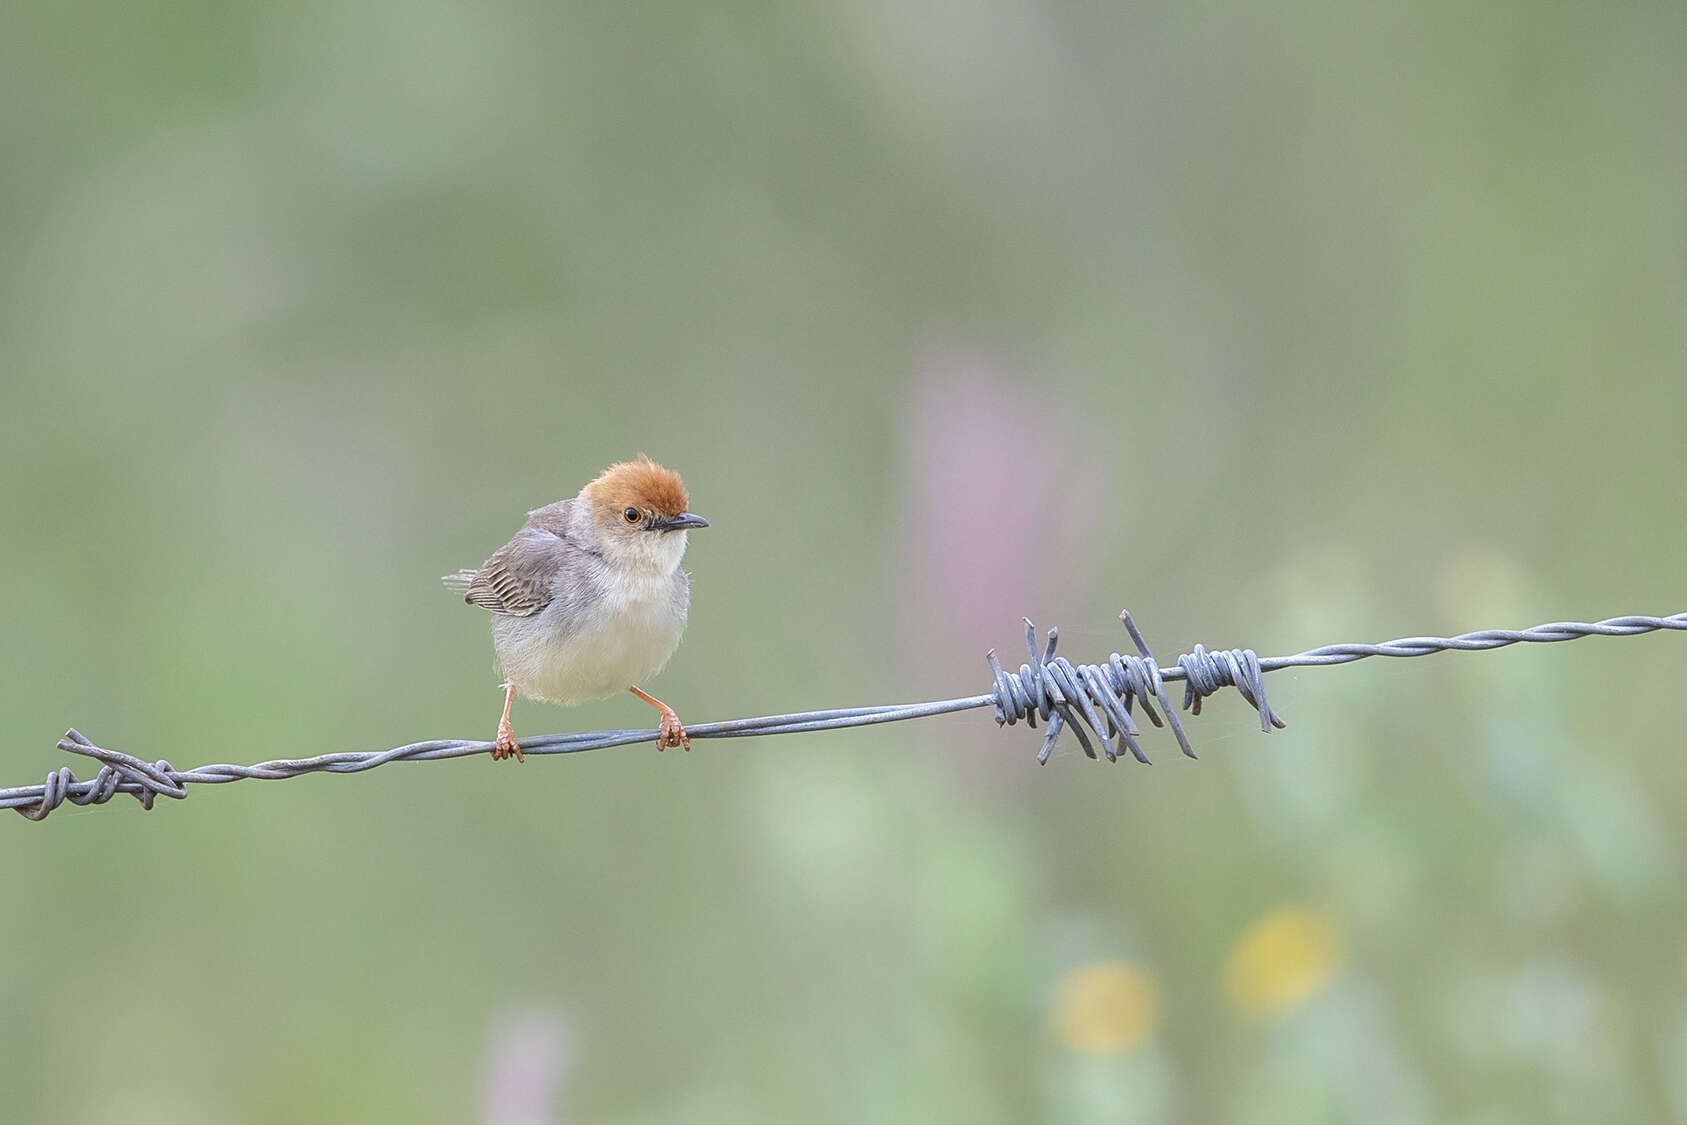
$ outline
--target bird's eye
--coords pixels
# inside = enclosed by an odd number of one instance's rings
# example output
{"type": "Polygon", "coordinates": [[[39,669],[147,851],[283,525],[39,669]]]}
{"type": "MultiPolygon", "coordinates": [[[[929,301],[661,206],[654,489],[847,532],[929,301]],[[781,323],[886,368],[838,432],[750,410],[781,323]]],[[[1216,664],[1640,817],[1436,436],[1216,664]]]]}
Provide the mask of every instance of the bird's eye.
{"type": "Polygon", "coordinates": [[[629,507],[623,513],[624,517],[628,523],[637,523],[640,518],[640,514],[637,508],[629,507]]]}

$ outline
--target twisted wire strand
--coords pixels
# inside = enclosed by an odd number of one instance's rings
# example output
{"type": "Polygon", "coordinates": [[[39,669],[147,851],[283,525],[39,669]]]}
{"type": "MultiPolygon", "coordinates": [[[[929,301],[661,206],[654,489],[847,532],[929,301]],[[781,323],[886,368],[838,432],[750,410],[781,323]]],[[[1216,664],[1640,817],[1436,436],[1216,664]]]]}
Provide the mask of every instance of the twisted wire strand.
{"type": "MultiPolygon", "coordinates": [[[[1183,681],[1182,710],[1198,716],[1203,699],[1231,686],[1257,711],[1263,733],[1286,725],[1267,703],[1262,675],[1279,669],[1343,664],[1374,656],[1405,658],[1445,651],[1484,651],[1521,643],[1550,643],[1590,636],[1626,637],[1662,630],[1687,631],[1687,612],[1664,617],[1630,615],[1592,623],[1552,622],[1521,630],[1490,629],[1451,637],[1409,637],[1377,644],[1333,644],[1282,657],[1261,658],[1251,649],[1208,650],[1199,644],[1168,667],[1160,667],[1128,611],[1120,617],[1138,651],[1136,655],[1111,654],[1105,663],[1076,665],[1057,653],[1058,629],[1049,629],[1046,645],[1039,652],[1034,625],[1026,621],[1027,660],[1016,673],[1005,670],[992,649],[986,657],[994,682],[987,694],[928,702],[811,711],[700,724],[686,728],[693,739],[753,737],[858,727],[992,707],[999,725],[1045,722],[1047,729],[1037,760],[1046,763],[1061,733],[1069,727],[1088,757],[1096,758],[1095,740],[1110,763],[1127,751],[1137,762],[1148,763],[1132,711],[1139,705],[1152,726],[1169,726],[1184,756],[1196,757],[1165,684],[1183,681]]],[[[278,780],[317,773],[356,774],[396,761],[434,761],[489,753],[494,742],[463,740],[428,740],[380,751],[341,752],[243,765],[217,764],[176,771],[166,759],[152,762],[96,745],[73,728],[57,743],[60,750],[98,760],[100,769],[92,779],[78,780],[67,765],[49,773],[44,784],[0,789],[0,809],[11,808],[38,822],[66,802],[82,806],[103,805],[120,793],[133,796],[149,811],[158,796],[184,800],[191,784],[215,785],[246,779],[278,780]]],[[[541,755],[582,752],[657,740],[658,730],[649,728],[553,734],[522,741],[524,753],[541,755]]]]}

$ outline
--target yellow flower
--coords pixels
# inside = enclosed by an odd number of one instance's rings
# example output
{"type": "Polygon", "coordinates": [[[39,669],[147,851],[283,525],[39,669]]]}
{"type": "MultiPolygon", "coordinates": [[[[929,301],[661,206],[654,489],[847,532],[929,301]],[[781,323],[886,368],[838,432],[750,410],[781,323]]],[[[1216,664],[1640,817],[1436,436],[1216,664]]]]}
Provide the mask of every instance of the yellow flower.
{"type": "Polygon", "coordinates": [[[1340,936],[1334,923],[1312,909],[1300,907],[1282,907],[1257,920],[1244,932],[1228,960],[1226,976],[1230,998],[1241,1011],[1251,1016],[1280,1016],[1295,1010],[1323,987],[1338,968],[1341,958],[1340,936]]]}
{"type": "Polygon", "coordinates": [[[1125,1051],[1139,1046],[1152,1035],[1158,1023],[1160,1004],[1158,984],[1148,972],[1124,960],[1106,960],[1082,966],[1068,973],[1058,984],[1052,1024],[1058,1040],[1069,1049],[1093,1053],[1125,1051]]]}

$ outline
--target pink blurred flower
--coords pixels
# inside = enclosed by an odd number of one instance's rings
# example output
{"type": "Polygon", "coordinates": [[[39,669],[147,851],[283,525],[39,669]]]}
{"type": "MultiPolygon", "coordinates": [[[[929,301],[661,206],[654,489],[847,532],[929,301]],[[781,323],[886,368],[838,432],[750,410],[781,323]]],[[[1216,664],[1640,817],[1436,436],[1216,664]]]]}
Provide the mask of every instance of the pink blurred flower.
{"type": "Polygon", "coordinates": [[[484,1125],[543,1125],[559,1120],[556,1106],[562,1092],[572,1054],[569,1030],[563,1018],[550,1010],[506,1011],[495,1018],[490,1036],[483,1118],[484,1125]]]}
{"type": "Polygon", "coordinates": [[[982,655],[994,645],[1014,668],[1023,660],[1021,616],[1029,616],[1046,626],[1083,602],[1083,557],[1097,546],[1096,488],[1083,455],[1085,428],[1077,405],[1065,394],[983,352],[943,346],[927,350],[917,361],[913,392],[907,406],[904,536],[905,614],[913,655],[931,668],[962,669],[976,665],[972,683],[988,683],[982,655]]]}

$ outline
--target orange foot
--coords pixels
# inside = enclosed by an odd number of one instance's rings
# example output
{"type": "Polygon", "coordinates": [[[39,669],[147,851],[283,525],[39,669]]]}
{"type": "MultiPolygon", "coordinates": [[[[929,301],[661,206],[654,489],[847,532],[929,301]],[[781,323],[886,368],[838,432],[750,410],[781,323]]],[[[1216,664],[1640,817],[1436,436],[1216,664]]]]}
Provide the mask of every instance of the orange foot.
{"type": "Polygon", "coordinates": [[[680,747],[689,752],[689,738],[675,711],[671,708],[638,688],[634,686],[629,688],[631,692],[660,711],[658,750],[662,751],[670,747],[680,747]]]}
{"type": "Polygon", "coordinates": [[[515,737],[509,718],[509,713],[513,697],[513,685],[505,683],[506,697],[503,713],[498,726],[496,740],[492,754],[493,760],[504,760],[513,755],[520,764],[524,762],[523,752],[515,737]]]}
{"type": "Polygon", "coordinates": [[[500,722],[495,745],[492,754],[493,760],[505,760],[513,755],[519,763],[524,762],[524,757],[522,749],[516,739],[512,728],[507,720],[500,722]]]}
{"type": "Polygon", "coordinates": [[[690,749],[688,736],[676,713],[672,709],[664,708],[661,717],[658,744],[659,751],[672,746],[682,747],[688,753],[690,749]]]}

